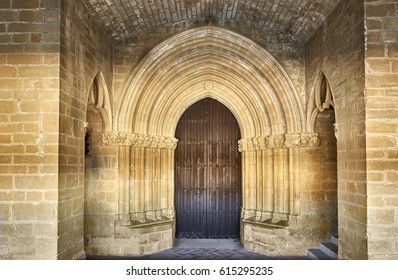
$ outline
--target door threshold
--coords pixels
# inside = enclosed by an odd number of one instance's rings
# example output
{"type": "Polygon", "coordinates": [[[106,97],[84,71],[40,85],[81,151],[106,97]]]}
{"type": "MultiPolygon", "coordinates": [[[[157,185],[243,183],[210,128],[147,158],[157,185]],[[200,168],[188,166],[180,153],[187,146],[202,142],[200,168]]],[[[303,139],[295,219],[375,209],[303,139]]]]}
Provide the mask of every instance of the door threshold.
{"type": "Polygon", "coordinates": [[[176,238],[175,241],[174,248],[210,248],[223,249],[238,250],[243,249],[243,245],[241,243],[239,239],[196,239],[180,238],[176,238]]]}

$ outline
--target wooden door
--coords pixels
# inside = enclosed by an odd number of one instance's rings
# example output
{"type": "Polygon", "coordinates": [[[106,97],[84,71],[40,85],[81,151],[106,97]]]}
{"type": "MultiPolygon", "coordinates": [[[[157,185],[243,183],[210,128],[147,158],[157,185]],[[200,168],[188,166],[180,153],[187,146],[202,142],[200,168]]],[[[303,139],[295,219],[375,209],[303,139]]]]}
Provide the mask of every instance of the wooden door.
{"type": "Polygon", "coordinates": [[[190,106],[182,116],[177,126],[176,136],[179,140],[176,151],[175,181],[176,225],[176,238],[239,238],[240,207],[241,203],[241,159],[237,144],[240,137],[239,127],[233,115],[223,104],[210,98],[206,98],[190,106]]]}

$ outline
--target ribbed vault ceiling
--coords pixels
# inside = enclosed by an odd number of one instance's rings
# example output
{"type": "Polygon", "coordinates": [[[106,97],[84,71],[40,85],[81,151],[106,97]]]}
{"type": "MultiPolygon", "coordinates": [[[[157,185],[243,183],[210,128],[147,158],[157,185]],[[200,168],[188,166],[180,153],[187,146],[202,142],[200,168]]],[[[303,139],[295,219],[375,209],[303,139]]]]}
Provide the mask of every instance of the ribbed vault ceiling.
{"type": "Polygon", "coordinates": [[[273,30],[277,32],[287,33],[301,42],[307,41],[341,0],[82,0],[92,13],[112,35],[115,40],[119,40],[145,32],[157,27],[172,26],[181,22],[193,23],[205,20],[210,20],[216,22],[221,22],[231,21],[237,24],[242,23],[246,26],[251,26],[256,29],[273,30]]]}

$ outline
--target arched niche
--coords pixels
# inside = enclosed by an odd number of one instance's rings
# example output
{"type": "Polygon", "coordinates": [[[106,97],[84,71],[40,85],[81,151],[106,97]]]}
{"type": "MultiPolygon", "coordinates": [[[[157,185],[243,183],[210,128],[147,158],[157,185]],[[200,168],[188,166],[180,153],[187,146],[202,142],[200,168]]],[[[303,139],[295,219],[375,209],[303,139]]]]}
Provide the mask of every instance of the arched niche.
{"type": "MultiPolygon", "coordinates": [[[[336,120],[335,104],[334,100],[333,91],[328,79],[323,71],[319,70],[315,76],[310,93],[310,96],[307,109],[307,128],[310,133],[315,133],[319,136],[321,145],[312,153],[316,155],[312,160],[313,164],[317,165],[319,169],[318,174],[322,174],[317,180],[315,184],[316,188],[311,188],[314,198],[316,193],[320,200],[311,199],[308,203],[303,203],[303,205],[307,205],[311,204],[311,208],[315,209],[323,215],[323,220],[328,221],[328,234],[337,234],[338,222],[338,203],[337,191],[338,187],[337,164],[338,159],[337,152],[337,144],[338,138],[336,120]]],[[[310,187],[312,182],[310,181],[306,183],[310,187]]],[[[304,211],[310,212],[310,209],[304,211]]]]}

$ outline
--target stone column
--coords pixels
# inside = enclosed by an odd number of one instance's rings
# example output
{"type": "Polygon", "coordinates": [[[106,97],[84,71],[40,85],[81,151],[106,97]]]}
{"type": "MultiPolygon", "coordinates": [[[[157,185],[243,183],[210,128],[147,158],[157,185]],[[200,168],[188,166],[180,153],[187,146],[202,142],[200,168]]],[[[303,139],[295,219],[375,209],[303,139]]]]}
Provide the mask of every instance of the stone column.
{"type": "Polygon", "coordinates": [[[239,142],[239,149],[242,153],[242,169],[243,193],[242,220],[271,223],[277,223],[280,221],[288,221],[290,215],[300,215],[300,148],[317,146],[319,142],[318,134],[286,134],[284,135],[274,135],[263,137],[241,139],[239,142]]]}
{"type": "Polygon", "coordinates": [[[119,188],[119,205],[118,209],[119,219],[123,225],[130,225],[130,202],[129,204],[130,198],[129,172],[130,154],[130,146],[120,146],[118,150],[119,154],[118,161],[119,172],[118,173],[119,178],[118,182],[119,188]]]}
{"type": "Polygon", "coordinates": [[[136,134],[130,134],[118,132],[107,132],[102,135],[102,140],[104,144],[108,144],[119,145],[119,210],[118,215],[119,225],[125,226],[145,224],[174,218],[173,196],[174,176],[174,152],[177,143],[177,139],[170,137],[136,134]]]}

